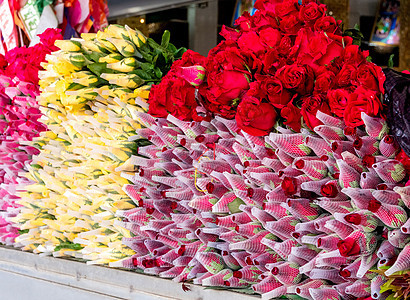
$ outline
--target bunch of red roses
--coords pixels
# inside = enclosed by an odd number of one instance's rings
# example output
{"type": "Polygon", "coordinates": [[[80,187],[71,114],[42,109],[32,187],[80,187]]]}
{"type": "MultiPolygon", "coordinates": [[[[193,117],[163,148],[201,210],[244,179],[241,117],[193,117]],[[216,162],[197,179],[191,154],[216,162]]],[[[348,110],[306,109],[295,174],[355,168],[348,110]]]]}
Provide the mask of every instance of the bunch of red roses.
{"type": "Polygon", "coordinates": [[[373,116],[379,116],[382,108],[380,96],[383,92],[384,75],[381,68],[368,61],[368,52],[360,50],[351,37],[343,36],[339,22],[332,17],[326,15],[326,7],[315,0],[303,0],[301,5],[295,0],[259,0],[254,5],[258,10],[251,16],[246,12],[236,21],[237,29],[223,27],[221,35],[226,39],[208,53],[206,58],[192,51],[186,52],[180,61],[176,62],[160,84],[152,87],[149,114],[160,117],[171,114],[182,120],[200,120],[214,114],[229,119],[235,118],[240,128],[250,134],[257,136],[267,135],[278,120],[296,131],[300,131],[303,122],[311,129],[322,123],[315,117],[318,110],[344,118],[348,127],[362,126],[361,111],[373,116]]]}

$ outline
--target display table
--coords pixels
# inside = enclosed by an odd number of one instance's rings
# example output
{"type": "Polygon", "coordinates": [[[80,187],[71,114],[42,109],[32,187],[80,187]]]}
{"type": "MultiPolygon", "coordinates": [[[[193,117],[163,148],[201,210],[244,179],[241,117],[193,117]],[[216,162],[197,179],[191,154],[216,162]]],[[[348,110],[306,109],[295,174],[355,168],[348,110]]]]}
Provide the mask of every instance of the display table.
{"type": "Polygon", "coordinates": [[[126,17],[143,15],[177,8],[186,7],[188,10],[189,36],[189,48],[202,54],[206,55],[210,49],[216,45],[217,41],[218,0],[152,0],[148,1],[142,0],[122,0],[122,1],[108,0],[109,12],[109,20],[111,20],[126,17]]]}
{"type": "Polygon", "coordinates": [[[225,299],[246,300],[259,299],[259,297],[219,290],[206,289],[200,286],[187,284],[191,291],[184,292],[180,283],[176,283],[170,280],[143,274],[98,266],[89,266],[84,263],[76,261],[51,257],[43,257],[33,254],[13,249],[0,247],[0,286],[2,299],[25,299],[36,300],[53,299],[76,300],[112,300],[117,299],[162,300],[174,299],[189,300],[211,300],[225,299]]]}

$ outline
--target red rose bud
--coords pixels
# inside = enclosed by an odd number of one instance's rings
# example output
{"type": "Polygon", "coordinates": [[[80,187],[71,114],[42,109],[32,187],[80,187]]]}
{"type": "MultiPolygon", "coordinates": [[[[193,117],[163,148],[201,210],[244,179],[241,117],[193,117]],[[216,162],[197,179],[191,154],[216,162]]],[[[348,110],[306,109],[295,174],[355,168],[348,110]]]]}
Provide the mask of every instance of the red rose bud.
{"type": "Polygon", "coordinates": [[[376,187],[377,190],[386,190],[388,189],[388,185],[384,183],[380,183],[382,184],[378,184],[376,187]]]}
{"type": "Polygon", "coordinates": [[[274,157],[275,155],[275,151],[270,148],[266,148],[266,152],[269,157],[274,157]]]}
{"type": "Polygon", "coordinates": [[[360,150],[363,144],[363,140],[359,137],[358,138],[357,137],[353,143],[353,147],[357,150],[360,150]]]}
{"type": "Polygon", "coordinates": [[[335,179],[339,179],[340,173],[337,172],[337,173],[332,174],[332,175],[335,179]]]}
{"type": "Polygon", "coordinates": [[[343,218],[349,223],[351,223],[355,225],[359,225],[361,223],[362,219],[362,218],[359,214],[353,213],[348,215],[347,215],[343,218]]]}
{"type": "Polygon", "coordinates": [[[151,207],[147,208],[146,209],[146,213],[150,215],[155,211],[155,209],[151,207]]]}
{"type": "Polygon", "coordinates": [[[345,269],[341,269],[339,272],[339,275],[345,278],[349,278],[351,276],[351,272],[349,270],[345,269]]]}
{"type": "Polygon", "coordinates": [[[281,186],[284,192],[287,196],[291,196],[297,193],[297,183],[295,178],[287,177],[285,177],[282,182],[281,186]]]}
{"type": "Polygon", "coordinates": [[[196,87],[202,84],[203,80],[204,81],[206,70],[205,68],[199,65],[194,65],[196,66],[185,67],[181,67],[177,72],[177,76],[178,76],[184,79],[192,85],[196,87]]]}
{"type": "Polygon", "coordinates": [[[242,272],[240,271],[234,271],[233,273],[233,277],[241,279],[242,277],[242,272]]]}
{"type": "Polygon", "coordinates": [[[178,255],[182,256],[184,253],[186,249],[186,246],[185,245],[181,245],[178,249],[177,251],[178,255]]]}
{"type": "Polygon", "coordinates": [[[355,256],[360,254],[361,250],[359,245],[355,239],[349,237],[344,240],[342,240],[338,242],[337,246],[341,255],[341,256],[346,257],[355,256]]]}
{"type": "Polygon", "coordinates": [[[244,167],[249,167],[250,163],[249,161],[245,161],[244,163],[244,167]]]}
{"type": "Polygon", "coordinates": [[[176,209],[178,206],[179,205],[175,202],[171,202],[170,207],[172,210],[176,209]]]}
{"type": "Polygon", "coordinates": [[[166,198],[167,197],[166,192],[167,191],[161,191],[160,193],[162,197],[166,198]]]}
{"type": "Polygon", "coordinates": [[[214,184],[212,182],[208,182],[210,183],[207,183],[206,188],[208,192],[209,193],[213,193],[213,192],[215,188],[214,184]]]}
{"type": "Polygon", "coordinates": [[[362,160],[363,165],[368,168],[372,167],[372,165],[376,162],[376,158],[374,156],[370,155],[365,155],[362,160]]]}
{"type": "Polygon", "coordinates": [[[338,191],[337,187],[335,183],[328,183],[323,185],[322,184],[321,190],[321,194],[325,197],[333,198],[337,196],[338,195],[338,191]]]}
{"type": "Polygon", "coordinates": [[[300,233],[296,232],[293,232],[292,235],[295,239],[298,239],[300,237],[300,233]]]}
{"type": "Polygon", "coordinates": [[[352,135],[356,134],[356,130],[357,131],[355,127],[346,127],[344,130],[344,134],[349,136],[352,135]]]}
{"type": "Polygon", "coordinates": [[[394,138],[392,136],[388,135],[384,138],[384,142],[386,142],[388,144],[393,144],[394,142],[394,138]]]}
{"type": "Polygon", "coordinates": [[[247,191],[247,197],[252,198],[254,194],[254,189],[252,188],[248,188],[247,191]]]}
{"type": "Polygon", "coordinates": [[[140,176],[143,177],[145,173],[144,169],[141,169],[139,173],[140,176]]]}
{"type": "Polygon", "coordinates": [[[141,199],[139,200],[138,201],[138,205],[139,207],[143,207],[144,203],[142,199],[141,199]]]}
{"type": "Polygon", "coordinates": [[[138,266],[138,260],[136,258],[132,258],[132,262],[133,266],[137,266],[136,267],[138,266]]]}
{"type": "Polygon", "coordinates": [[[329,156],[328,155],[324,155],[320,157],[320,160],[326,162],[329,158],[329,156]]]}
{"type": "Polygon", "coordinates": [[[303,169],[305,165],[305,163],[303,159],[298,160],[295,164],[296,168],[301,169],[303,169]]]}
{"type": "Polygon", "coordinates": [[[181,146],[185,146],[186,144],[186,139],[184,138],[182,138],[180,142],[181,146]]]}
{"type": "Polygon", "coordinates": [[[197,143],[201,143],[205,140],[205,136],[201,135],[198,135],[195,139],[195,141],[199,142],[197,143]]]}
{"type": "Polygon", "coordinates": [[[224,281],[223,285],[224,283],[224,286],[230,286],[230,282],[228,281],[224,281]]]}
{"type": "Polygon", "coordinates": [[[381,206],[381,202],[375,199],[371,199],[373,200],[370,200],[368,206],[368,210],[374,213],[378,211],[378,210],[381,206]]]}

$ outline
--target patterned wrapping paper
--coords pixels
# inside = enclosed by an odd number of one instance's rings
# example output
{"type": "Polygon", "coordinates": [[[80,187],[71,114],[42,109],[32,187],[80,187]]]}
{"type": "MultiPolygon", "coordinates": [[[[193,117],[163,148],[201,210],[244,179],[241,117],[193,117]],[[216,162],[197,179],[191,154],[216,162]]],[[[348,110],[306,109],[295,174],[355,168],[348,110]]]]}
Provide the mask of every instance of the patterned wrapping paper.
{"type": "Polygon", "coordinates": [[[41,42],[34,47],[13,49],[5,56],[0,55],[0,169],[0,242],[7,245],[14,244],[19,228],[11,222],[11,218],[15,217],[20,209],[18,192],[31,182],[21,174],[28,170],[26,166],[31,162],[32,155],[38,154],[38,150],[27,144],[41,132],[47,130],[46,126],[39,121],[41,114],[36,98],[39,94],[38,79],[38,73],[42,68],[40,64],[50,52],[55,50],[54,41],[62,38],[58,30],[48,30],[43,34],[39,36],[41,42]]]}
{"type": "Polygon", "coordinates": [[[123,187],[136,206],[129,210],[118,210],[116,214],[124,219],[119,225],[132,232],[133,237],[123,239],[123,243],[135,251],[134,255],[109,265],[137,269],[179,282],[189,281],[206,286],[251,289],[266,299],[295,294],[307,299],[337,298],[350,299],[378,295],[387,278],[370,271],[383,268],[390,259],[391,271],[385,274],[408,269],[406,244],[409,236],[405,234],[408,222],[407,209],[408,189],[403,182],[408,176],[401,163],[376,149],[369,155],[356,145],[357,141],[371,138],[378,142],[389,136],[383,119],[361,116],[365,120],[366,132],[356,131],[359,135],[354,139],[344,132],[351,134],[342,121],[319,112],[316,117],[324,123],[313,131],[302,130],[301,135],[277,126],[278,133],[264,138],[250,136],[237,128],[235,122],[217,117],[209,122],[183,122],[171,116],[156,119],[144,113],[138,113],[138,118],[147,128],[137,130],[137,138],[148,138],[152,145],[139,148],[139,155],[131,157],[126,164],[135,165],[136,172],[129,168],[124,170],[121,175],[132,182],[123,187]],[[339,142],[344,144],[342,153],[334,145],[334,135],[326,132],[338,132],[339,142]],[[308,147],[313,139],[328,147],[324,156],[324,148],[308,147]],[[362,174],[370,174],[378,180],[361,181],[362,174]],[[399,253],[397,261],[391,260],[399,253]]]}

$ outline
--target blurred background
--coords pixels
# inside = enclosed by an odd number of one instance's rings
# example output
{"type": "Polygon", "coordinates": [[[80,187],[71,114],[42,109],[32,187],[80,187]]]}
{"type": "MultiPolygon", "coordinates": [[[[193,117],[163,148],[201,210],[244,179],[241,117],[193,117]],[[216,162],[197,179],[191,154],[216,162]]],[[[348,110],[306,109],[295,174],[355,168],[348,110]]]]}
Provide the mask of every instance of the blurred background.
{"type": "MultiPolygon", "coordinates": [[[[245,10],[252,12],[254,0],[108,0],[109,18],[110,23],[126,24],[139,29],[151,37],[158,39],[165,28],[171,31],[173,43],[177,46],[188,47],[204,55],[222,39],[218,34],[223,25],[232,26],[235,18],[245,10]]],[[[344,29],[353,28],[357,23],[363,35],[362,48],[369,51],[374,63],[383,66],[387,66],[390,55],[394,54],[393,60],[395,68],[402,70],[410,68],[410,0],[322,0],[321,2],[328,5],[328,14],[333,16],[337,19],[343,20],[344,29]]]]}

